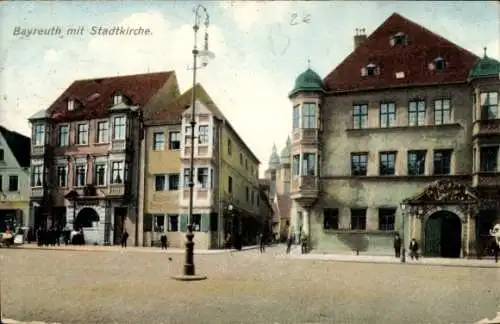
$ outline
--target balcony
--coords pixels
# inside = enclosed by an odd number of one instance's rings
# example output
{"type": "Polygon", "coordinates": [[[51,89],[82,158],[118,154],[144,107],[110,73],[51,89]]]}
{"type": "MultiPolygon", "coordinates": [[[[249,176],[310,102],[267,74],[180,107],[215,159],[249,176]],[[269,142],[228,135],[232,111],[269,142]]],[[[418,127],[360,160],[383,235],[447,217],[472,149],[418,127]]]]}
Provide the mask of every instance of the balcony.
{"type": "Polygon", "coordinates": [[[109,185],[109,189],[108,194],[109,196],[118,197],[124,196],[125,192],[125,185],[123,184],[120,184],[116,185],[109,185]]]}
{"type": "MultiPolygon", "coordinates": [[[[197,158],[212,158],[213,156],[212,152],[213,146],[207,145],[197,145],[195,146],[194,157],[197,158]]],[[[181,158],[188,159],[190,158],[191,150],[191,148],[189,144],[184,146],[184,148],[182,152],[181,158]]]]}
{"type": "Polygon", "coordinates": [[[44,191],[43,187],[32,187],[31,190],[31,195],[29,195],[33,198],[42,198],[44,193],[44,191]]]}
{"type": "Polygon", "coordinates": [[[474,122],[473,127],[473,136],[496,135],[500,135],[500,119],[492,119],[488,120],[478,120],[474,122]]]}
{"type": "Polygon", "coordinates": [[[319,181],[318,177],[314,176],[293,176],[291,186],[291,199],[295,200],[302,205],[307,206],[313,203],[317,198],[319,194],[319,181]]]}
{"type": "Polygon", "coordinates": [[[474,173],[473,176],[472,183],[473,187],[500,187],[500,172],[480,172],[478,173],[474,173]]]}
{"type": "Polygon", "coordinates": [[[318,129],[314,128],[308,128],[310,129],[303,128],[299,129],[295,129],[293,132],[292,137],[292,143],[309,144],[317,144],[318,142],[318,129]]]}

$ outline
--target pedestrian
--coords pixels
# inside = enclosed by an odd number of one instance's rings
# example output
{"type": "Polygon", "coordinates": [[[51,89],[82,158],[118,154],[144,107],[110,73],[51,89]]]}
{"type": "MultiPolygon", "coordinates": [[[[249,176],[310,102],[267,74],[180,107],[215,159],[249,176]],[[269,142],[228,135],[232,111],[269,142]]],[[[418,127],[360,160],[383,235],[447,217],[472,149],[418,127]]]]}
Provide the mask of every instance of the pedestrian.
{"type": "Polygon", "coordinates": [[[301,233],[300,238],[301,236],[301,253],[303,254],[307,253],[307,235],[305,233],[301,233]]]}
{"type": "Polygon", "coordinates": [[[161,235],[160,242],[161,240],[161,248],[163,251],[163,249],[167,250],[167,237],[166,233],[163,232],[161,235]]]}
{"type": "Polygon", "coordinates": [[[394,243],[395,257],[398,258],[400,257],[402,241],[400,236],[399,233],[395,233],[394,238],[394,243]]]}
{"type": "Polygon", "coordinates": [[[293,234],[290,234],[287,239],[287,244],[286,242],[287,246],[286,253],[289,254],[291,250],[291,247],[293,243],[293,234]]]}
{"type": "Polygon", "coordinates": [[[418,252],[419,247],[418,243],[415,238],[412,238],[412,239],[409,246],[411,260],[412,259],[413,261],[414,257],[417,261],[419,257],[418,252]]]}
{"type": "Polygon", "coordinates": [[[261,253],[265,252],[265,237],[263,233],[260,233],[259,237],[260,251],[261,253]]]}
{"type": "Polygon", "coordinates": [[[39,227],[37,231],[36,232],[36,236],[37,244],[40,248],[43,244],[43,236],[42,227],[39,227]]]}
{"type": "Polygon", "coordinates": [[[129,236],[128,232],[125,229],[122,235],[121,242],[121,244],[122,248],[126,248],[127,246],[127,240],[129,236]]]}

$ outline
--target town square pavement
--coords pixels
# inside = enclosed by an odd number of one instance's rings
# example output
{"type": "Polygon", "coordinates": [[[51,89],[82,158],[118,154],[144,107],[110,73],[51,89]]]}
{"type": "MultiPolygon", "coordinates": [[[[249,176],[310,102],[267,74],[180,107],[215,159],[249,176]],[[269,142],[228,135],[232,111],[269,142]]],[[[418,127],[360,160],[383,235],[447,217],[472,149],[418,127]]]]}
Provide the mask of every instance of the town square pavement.
{"type": "Polygon", "coordinates": [[[474,323],[482,319],[495,317],[500,305],[500,268],[472,267],[447,267],[410,263],[405,264],[393,263],[346,262],[327,260],[299,259],[284,255],[282,247],[268,248],[263,256],[256,250],[195,255],[197,272],[208,276],[207,280],[195,282],[183,282],[170,279],[182,271],[183,257],[182,253],[140,253],[134,249],[106,251],[88,251],[21,249],[0,249],[1,302],[3,317],[23,321],[39,321],[74,324],[91,323],[310,323],[474,323]]]}

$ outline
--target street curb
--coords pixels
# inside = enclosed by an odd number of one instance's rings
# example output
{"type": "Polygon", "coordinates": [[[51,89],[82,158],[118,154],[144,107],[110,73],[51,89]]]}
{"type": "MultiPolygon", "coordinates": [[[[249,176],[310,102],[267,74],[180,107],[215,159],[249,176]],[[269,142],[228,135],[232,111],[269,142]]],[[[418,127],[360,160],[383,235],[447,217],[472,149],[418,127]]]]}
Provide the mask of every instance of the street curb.
{"type": "Polygon", "coordinates": [[[308,258],[298,257],[293,257],[293,256],[289,259],[304,260],[322,261],[331,262],[358,263],[384,264],[399,264],[411,266],[415,265],[418,266],[432,266],[451,267],[474,268],[496,268],[500,269],[500,263],[496,264],[486,265],[458,264],[431,263],[419,262],[404,262],[406,263],[399,262],[395,262],[379,260],[353,260],[331,259],[308,258]]]}

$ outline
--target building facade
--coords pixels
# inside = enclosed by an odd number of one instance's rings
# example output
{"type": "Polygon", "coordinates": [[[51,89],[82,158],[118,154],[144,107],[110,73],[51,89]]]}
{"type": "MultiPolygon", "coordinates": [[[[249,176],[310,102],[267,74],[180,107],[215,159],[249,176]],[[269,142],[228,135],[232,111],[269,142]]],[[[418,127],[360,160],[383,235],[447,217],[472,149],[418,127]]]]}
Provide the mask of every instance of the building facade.
{"type": "Polygon", "coordinates": [[[74,81],[48,109],[39,112],[30,118],[32,126],[31,159],[31,195],[33,224],[36,228],[43,227],[65,227],[83,229],[87,244],[117,244],[125,230],[129,233],[129,244],[137,244],[139,239],[138,202],[140,149],[143,138],[143,118],[150,115],[159,107],[165,104],[175,93],[177,84],[174,72],[164,72],[74,81]]]}
{"type": "Polygon", "coordinates": [[[360,32],[354,37],[355,50],[323,80],[310,67],[298,77],[289,96],[293,106],[293,113],[291,197],[293,201],[292,224],[296,235],[300,227],[307,234],[314,249],[330,251],[358,251],[376,254],[392,253],[393,234],[398,231],[404,238],[407,247],[410,238],[417,238],[425,256],[462,257],[481,254],[486,232],[499,221],[500,167],[499,159],[500,129],[498,106],[499,78],[499,63],[485,55],[481,58],[397,14],[393,14],[368,37],[360,32]]]}
{"type": "MultiPolygon", "coordinates": [[[[221,248],[228,234],[234,237],[241,236],[244,244],[255,242],[258,232],[263,227],[266,215],[261,215],[258,176],[259,161],[239,136],[201,85],[196,85],[195,129],[193,213],[191,221],[195,232],[194,241],[197,248],[221,248]]],[[[191,155],[191,108],[192,88],[164,108],[146,122],[146,134],[144,164],[146,166],[143,178],[144,211],[144,246],[158,244],[161,233],[166,232],[169,245],[175,247],[183,247],[189,219],[189,178],[191,155]]]]}
{"type": "Polygon", "coordinates": [[[30,138],[0,126],[0,232],[3,232],[8,225],[13,229],[22,226],[30,226],[29,211],[29,197],[30,189],[29,176],[30,158],[29,154],[30,148],[30,138]]]}

